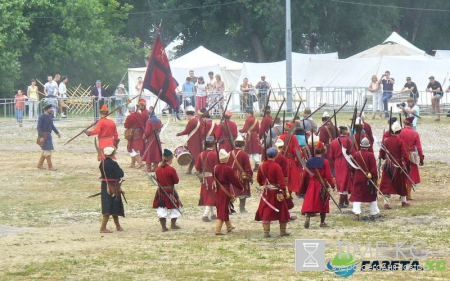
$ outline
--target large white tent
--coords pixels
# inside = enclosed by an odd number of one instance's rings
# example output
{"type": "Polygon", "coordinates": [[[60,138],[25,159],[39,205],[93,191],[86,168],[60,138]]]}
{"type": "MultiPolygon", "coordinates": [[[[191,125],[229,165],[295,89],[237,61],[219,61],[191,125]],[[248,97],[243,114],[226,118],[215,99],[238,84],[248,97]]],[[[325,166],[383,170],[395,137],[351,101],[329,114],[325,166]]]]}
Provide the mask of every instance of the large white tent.
{"type": "Polygon", "coordinates": [[[419,52],[425,53],[424,51],[418,48],[414,45],[405,39],[397,33],[396,32],[392,32],[392,33],[382,44],[392,43],[395,44],[401,45],[407,47],[407,48],[415,50],[419,52]]]}
{"type": "Polygon", "coordinates": [[[450,59],[450,50],[436,50],[434,58],[435,57],[437,59],[450,59]]]}

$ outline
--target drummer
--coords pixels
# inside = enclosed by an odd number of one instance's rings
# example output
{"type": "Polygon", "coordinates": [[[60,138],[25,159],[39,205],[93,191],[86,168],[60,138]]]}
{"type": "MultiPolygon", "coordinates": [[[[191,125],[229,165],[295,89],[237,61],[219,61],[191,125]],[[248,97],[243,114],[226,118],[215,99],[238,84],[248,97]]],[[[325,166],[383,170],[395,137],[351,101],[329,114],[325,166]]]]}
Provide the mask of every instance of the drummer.
{"type": "Polygon", "coordinates": [[[199,154],[201,153],[202,149],[202,131],[200,127],[200,123],[199,119],[195,115],[195,108],[189,105],[186,109],[186,114],[188,121],[185,128],[182,132],[177,133],[176,136],[188,135],[187,143],[187,147],[192,156],[192,161],[189,165],[188,169],[187,174],[192,174],[192,170],[199,154]]]}

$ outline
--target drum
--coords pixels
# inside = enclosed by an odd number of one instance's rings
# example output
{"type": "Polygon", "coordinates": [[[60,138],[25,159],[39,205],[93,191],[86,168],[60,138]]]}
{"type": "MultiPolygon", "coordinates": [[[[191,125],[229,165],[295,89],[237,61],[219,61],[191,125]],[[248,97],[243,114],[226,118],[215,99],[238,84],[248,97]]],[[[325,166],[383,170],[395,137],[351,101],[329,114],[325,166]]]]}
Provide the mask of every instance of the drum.
{"type": "Polygon", "coordinates": [[[177,163],[181,166],[190,164],[192,162],[193,158],[186,146],[182,145],[178,145],[174,150],[174,154],[176,159],[177,159],[177,163]]]}

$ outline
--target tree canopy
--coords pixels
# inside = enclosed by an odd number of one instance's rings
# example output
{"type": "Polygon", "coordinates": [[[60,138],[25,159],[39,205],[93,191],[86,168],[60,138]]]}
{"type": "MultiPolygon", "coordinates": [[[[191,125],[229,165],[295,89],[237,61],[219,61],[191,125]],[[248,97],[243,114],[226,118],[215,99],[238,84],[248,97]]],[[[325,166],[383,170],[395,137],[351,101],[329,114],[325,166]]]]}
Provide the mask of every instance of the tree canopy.
{"type": "MultiPolygon", "coordinates": [[[[178,55],[185,54],[201,45],[213,51],[236,61],[265,62],[284,60],[285,54],[285,0],[99,0],[0,0],[0,97],[12,96],[17,89],[25,89],[32,77],[43,81],[48,74],[68,75],[72,85],[91,85],[98,78],[115,87],[119,83],[129,67],[143,66],[148,58],[149,48],[152,44],[156,27],[162,24],[162,40],[166,45],[179,36],[183,39],[183,45],[179,47],[178,55]]],[[[450,1],[444,0],[427,1],[423,0],[291,0],[292,30],[292,50],[296,52],[311,53],[338,52],[342,59],[380,43],[394,30],[418,47],[430,53],[435,49],[450,49],[450,44],[445,36],[450,30],[450,22],[446,20],[450,12],[450,1]]]]}

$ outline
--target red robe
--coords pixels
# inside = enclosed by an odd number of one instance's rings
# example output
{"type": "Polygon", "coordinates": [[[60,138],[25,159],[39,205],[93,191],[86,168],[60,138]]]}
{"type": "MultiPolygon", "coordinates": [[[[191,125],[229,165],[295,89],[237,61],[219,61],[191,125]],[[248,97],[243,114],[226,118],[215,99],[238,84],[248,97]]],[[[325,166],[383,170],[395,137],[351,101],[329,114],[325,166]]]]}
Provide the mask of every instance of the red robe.
{"type": "Polygon", "coordinates": [[[195,133],[191,136],[187,142],[187,146],[193,158],[194,164],[195,164],[198,156],[202,150],[202,143],[204,140],[202,137],[202,130],[201,126],[200,121],[197,117],[195,117],[189,121],[188,122],[185,128],[182,132],[178,133],[177,136],[192,134],[195,130],[195,133]],[[197,127],[198,124],[198,129],[197,127]]]}
{"type": "Polygon", "coordinates": [[[248,154],[240,148],[237,148],[230,152],[230,156],[228,164],[234,171],[236,176],[244,187],[243,191],[236,189],[232,186],[234,193],[236,197],[241,196],[247,197],[251,197],[250,182],[253,182],[253,173],[248,154]],[[248,175],[248,179],[242,179],[242,172],[244,172],[248,175]],[[239,164],[242,168],[242,171],[239,167],[239,164]]]}
{"type": "Polygon", "coordinates": [[[364,123],[364,130],[366,134],[372,148],[372,152],[373,151],[373,147],[374,139],[371,127],[369,123],[365,122],[364,123]]]}
{"type": "Polygon", "coordinates": [[[171,202],[169,198],[166,196],[164,192],[157,188],[154,199],[153,204],[153,208],[164,207],[168,209],[181,208],[182,204],[175,189],[174,185],[179,183],[179,179],[175,169],[169,165],[163,166],[165,167],[158,166],[155,173],[159,184],[163,187],[167,194],[171,197],[172,201],[174,201],[175,205],[171,202]],[[174,186],[172,187],[164,187],[166,186],[174,186]]]}
{"type": "MultiPolygon", "coordinates": [[[[377,191],[375,187],[370,183],[364,173],[358,169],[354,169],[352,192],[349,200],[353,202],[372,202],[377,200],[377,191]]],[[[376,160],[374,154],[366,149],[361,149],[360,151],[353,153],[353,157],[358,165],[366,172],[370,172],[372,176],[372,180],[375,184],[378,178],[377,165],[376,160]]]]}
{"type": "MultiPolygon", "coordinates": [[[[304,177],[306,178],[304,184],[307,184],[307,190],[303,202],[301,210],[302,213],[329,213],[329,197],[327,193],[322,190],[322,186],[320,182],[318,177],[314,175],[310,175],[306,170],[303,170],[304,177]]],[[[331,172],[330,166],[328,160],[323,157],[311,157],[307,162],[307,166],[311,171],[317,175],[320,174],[325,184],[328,182],[332,187],[333,183],[333,178],[331,172]]]]}
{"type": "Polygon", "coordinates": [[[370,145],[368,151],[372,152],[373,154],[373,142],[374,141],[370,142],[369,136],[366,132],[361,131],[354,133],[354,146],[357,151],[358,151],[361,149],[360,146],[361,141],[365,136],[369,141],[370,145]]]}
{"type": "Polygon", "coordinates": [[[142,120],[144,123],[145,125],[145,122],[149,119],[150,115],[149,117],[149,111],[147,109],[144,109],[140,110],[140,113],[142,120]]]}
{"type": "MultiPolygon", "coordinates": [[[[383,167],[382,179],[381,180],[380,189],[383,194],[397,194],[403,196],[407,196],[406,187],[406,180],[405,175],[401,172],[400,168],[396,168],[390,160],[386,160],[386,161],[383,167]]],[[[393,134],[382,142],[385,147],[399,164],[406,168],[409,164],[409,156],[406,150],[405,145],[399,136],[393,134]]],[[[387,159],[387,154],[384,150],[380,149],[380,157],[383,159],[387,159]]]]}
{"type": "Polygon", "coordinates": [[[199,206],[215,206],[216,202],[215,198],[217,197],[216,192],[213,187],[213,178],[212,173],[215,166],[219,163],[216,151],[212,151],[212,147],[207,149],[208,150],[201,152],[195,164],[195,169],[202,175],[203,179],[201,182],[199,206]]]}
{"type": "Polygon", "coordinates": [[[216,135],[216,139],[219,144],[219,149],[223,149],[228,152],[230,152],[231,151],[233,146],[230,142],[229,137],[232,137],[231,141],[235,142],[234,141],[237,137],[238,132],[237,131],[237,126],[235,122],[229,120],[225,120],[225,121],[221,123],[217,126],[216,135]],[[228,131],[227,124],[229,128],[229,130],[228,131]]]}
{"type": "Polygon", "coordinates": [[[285,144],[283,148],[283,152],[288,162],[288,184],[287,182],[288,187],[291,192],[299,192],[301,185],[301,179],[300,173],[301,169],[299,168],[300,164],[300,159],[297,159],[296,150],[297,148],[301,154],[301,150],[297,139],[295,135],[290,136],[291,140],[289,141],[287,135],[289,132],[284,132],[279,138],[283,140],[285,144]],[[289,142],[289,147],[287,147],[288,143],[289,142]]]}
{"type": "Polygon", "coordinates": [[[287,222],[290,218],[288,207],[285,200],[280,203],[277,199],[277,194],[281,192],[284,193],[286,185],[281,167],[271,159],[268,159],[259,166],[257,174],[257,181],[259,185],[263,187],[261,195],[272,205],[280,211],[278,212],[269,207],[269,206],[261,197],[258,209],[255,215],[255,221],[273,221],[277,220],[281,222],[287,222]],[[265,187],[267,185],[272,185],[278,187],[274,189],[265,187]]]}
{"type": "Polygon", "coordinates": [[[116,141],[119,139],[116,125],[114,121],[108,118],[101,118],[98,122],[96,128],[89,133],[89,136],[96,135],[98,135],[98,146],[101,151],[101,159],[99,159],[99,161],[104,159],[107,157],[105,157],[103,152],[103,148],[111,146],[115,147],[116,145],[116,141]]]}
{"type": "Polygon", "coordinates": [[[334,170],[334,161],[331,159],[330,154],[330,145],[332,141],[336,138],[336,131],[337,133],[336,127],[331,122],[327,122],[320,128],[319,135],[319,140],[324,143],[325,146],[327,150],[324,156],[329,162],[331,170],[334,170]]]}
{"type": "MultiPolygon", "coordinates": [[[[285,183],[289,182],[288,181],[288,161],[286,157],[285,157],[280,151],[275,158],[274,161],[276,163],[281,167],[283,173],[284,179],[285,177],[285,183]]],[[[290,198],[285,200],[289,210],[293,208],[294,206],[294,204],[291,196],[290,198]]]]}
{"type": "Polygon", "coordinates": [[[258,134],[259,128],[259,123],[257,119],[253,116],[249,116],[245,121],[244,126],[241,130],[238,131],[241,133],[247,133],[246,139],[245,152],[247,152],[247,154],[260,154],[261,150],[261,148],[259,142],[258,134]],[[250,133],[248,131],[251,129],[250,133]]]}
{"type": "MultiPolygon", "coordinates": [[[[227,191],[228,193],[232,194],[230,189],[230,185],[237,189],[243,190],[244,188],[236,177],[232,168],[226,163],[220,163],[215,166],[214,170],[213,175],[227,191]]],[[[229,221],[229,211],[230,197],[222,189],[219,184],[215,181],[215,186],[217,191],[216,196],[217,219],[225,221],[229,221]]]]}
{"type": "MultiPolygon", "coordinates": [[[[413,151],[417,150],[419,156],[423,156],[423,152],[420,138],[419,134],[415,131],[409,126],[405,126],[402,130],[399,135],[400,137],[403,141],[406,147],[408,154],[413,151]]],[[[414,184],[420,183],[420,181],[419,166],[411,161],[410,166],[410,168],[409,175],[412,180],[414,184]]],[[[410,183],[409,179],[406,183],[410,183]]]]}
{"type": "Polygon", "coordinates": [[[356,151],[351,141],[348,137],[344,136],[339,137],[341,144],[339,144],[338,139],[333,140],[330,146],[330,158],[334,161],[335,167],[335,176],[337,188],[339,192],[351,191],[352,185],[351,170],[348,166],[347,162],[342,153],[341,143],[344,148],[349,149],[351,154],[352,154],[356,151]]]}
{"type": "Polygon", "coordinates": [[[273,119],[271,115],[267,115],[262,119],[258,134],[260,139],[260,140],[264,139],[264,135],[270,130],[273,119]]]}
{"type": "Polygon", "coordinates": [[[201,124],[202,134],[202,138],[204,139],[209,136],[215,136],[216,131],[217,129],[217,125],[212,121],[214,120],[210,119],[201,118],[201,124]]]}
{"type": "Polygon", "coordinates": [[[145,127],[145,123],[143,122],[140,114],[136,112],[134,112],[127,116],[127,117],[125,121],[124,126],[126,129],[130,129],[134,128],[134,135],[132,140],[127,140],[127,151],[130,152],[133,150],[141,153],[141,156],[144,152],[144,140],[143,135],[145,127]]]}
{"type": "Polygon", "coordinates": [[[162,126],[162,122],[155,116],[148,119],[146,123],[145,131],[144,133],[147,139],[145,146],[145,154],[143,154],[142,160],[149,164],[150,163],[158,163],[162,161],[162,150],[161,143],[159,139],[159,134],[161,130],[162,126]],[[158,139],[155,138],[155,130],[157,133],[158,139]]]}

